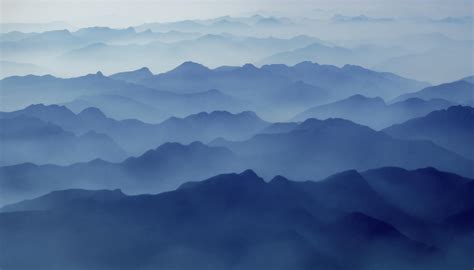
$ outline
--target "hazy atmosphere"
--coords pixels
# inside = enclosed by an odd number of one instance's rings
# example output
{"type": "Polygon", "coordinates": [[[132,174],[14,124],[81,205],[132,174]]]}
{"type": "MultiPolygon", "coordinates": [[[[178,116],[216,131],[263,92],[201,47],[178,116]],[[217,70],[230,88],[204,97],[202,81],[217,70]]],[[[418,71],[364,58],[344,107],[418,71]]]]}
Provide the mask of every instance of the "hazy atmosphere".
{"type": "Polygon", "coordinates": [[[0,269],[68,269],[261,270],[366,270],[471,269],[474,265],[474,4],[473,0],[396,0],[234,1],[0,0],[0,269]]]}

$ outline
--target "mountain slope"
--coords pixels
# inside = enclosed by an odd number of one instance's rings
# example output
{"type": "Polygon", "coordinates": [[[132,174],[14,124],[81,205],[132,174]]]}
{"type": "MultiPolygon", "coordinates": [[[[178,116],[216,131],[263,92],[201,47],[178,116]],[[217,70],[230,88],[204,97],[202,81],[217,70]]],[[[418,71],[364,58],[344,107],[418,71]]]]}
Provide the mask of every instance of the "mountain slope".
{"type": "Polygon", "coordinates": [[[126,156],[126,152],[121,148],[108,136],[91,131],[78,136],[64,130],[60,126],[31,117],[22,116],[19,116],[7,119],[0,119],[0,125],[2,128],[0,131],[0,144],[2,149],[0,163],[2,166],[28,162],[33,162],[39,164],[45,164],[49,163],[60,164],[68,164],[100,158],[112,161],[118,161],[123,160],[126,156]]]}
{"type": "Polygon", "coordinates": [[[214,141],[213,145],[224,146],[241,155],[251,157],[254,163],[250,166],[263,175],[268,176],[279,174],[295,179],[320,178],[342,170],[353,169],[362,170],[385,166],[397,166],[410,169],[430,166],[468,176],[474,176],[472,161],[429,142],[423,141],[414,141],[394,139],[382,132],[377,132],[367,127],[359,125],[349,121],[340,119],[333,119],[323,120],[309,119],[287,133],[267,134],[259,134],[248,140],[239,142],[214,141]]]}
{"type": "Polygon", "coordinates": [[[474,108],[466,106],[453,106],[443,110],[435,111],[423,117],[413,119],[397,125],[394,125],[382,131],[394,137],[411,140],[429,140],[441,146],[463,155],[470,159],[474,160],[474,108]]]}
{"type": "Polygon", "coordinates": [[[153,76],[153,74],[148,68],[144,67],[134,71],[116,73],[108,77],[118,80],[121,80],[133,83],[136,83],[142,80],[149,78],[153,76]]]}
{"type": "Polygon", "coordinates": [[[101,160],[97,160],[65,166],[50,165],[40,166],[28,163],[11,166],[0,167],[0,204],[14,201],[23,198],[28,198],[59,189],[79,188],[100,189],[122,188],[125,192],[138,193],[159,192],[175,188],[185,181],[194,177],[205,178],[219,173],[223,173],[241,169],[243,162],[227,149],[219,147],[209,147],[197,142],[187,145],[183,145],[176,143],[166,143],[137,157],[131,157],[120,163],[112,163],[101,160]]]}
{"type": "Polygon", "coordinates": [[[64,129],[79,134],[85,133],[91,130],[106,134],[112,138],[123,148],[133,155],[138,155],[161,144],[168,142],[190,143],[194,141],[201,141],[206,142],[220,137],[230,140],[239,140],[246,139],[262,130],[269,124],[261,119],[253,112],[243,112],[235,114],[224,111],[216,111],[209,113],[203,112],[182,118],[172,117],[159,124],[150,124],[132,119],[118,121],[108,117],[100,110],[96,108],[87,108],[76,115],[64,106],[35,104],[18,111],[10,112],[0,112],[0,118],[10,118],[18,116],[36,117],[46,122],[50,122],[60,126],[64,129]]]}
{"type": "Polygon", "coordinates": [[[424,99],[426,100],[439,98],[450,101],[454,103],[462,104],[470,102],[474,99],[474,84],[468,81],[463,80],[442,84],[425,88],[419,91],[402,95],[394,100],[399,101],[414,97],[424,99]]]}
{"type": "MultiPolygon", "coordinates": [[[[433,229],[438,226],[435,219],[426,219],[422,224],[424,230],[435,232],[430,240],[443,239],[435,242],[436,246],[426,244],[408,237],[387,220],[373,217],[367,213],[378,207],[377,212],[386,212],[393,220],[404,219],[406,213],[398,211],[385,200],[384,195],[371,188],[363,175],[356,172],[347,172],[319,182],[294,182],[279,176],[267,183],[251,170],[238,173],[218,175],[203,181],[189,183],[174,191],[153,195],[126,196],[119,191],[94,191],[72,190],[54,192],[39,198],[3,208],[0,214],[0,234],[8,247],[1,245],[0,265],[23,267],[34,266],[57,269],[67,267],[110,268],[133,269],[137,267],[144,269],[160,268],[183,269],[259,269],[270,266],[274,269],[347,269],[348,263],[352,269],[363,270],[377,268],[383,258],[385,269],[462,268],[470,265],[467,256],[454,256],[443,249],[460,243],[450,237],[453,231],[433,229]],[[330,191],[336,191],[333,197],[317,198],[330,191]],[[47,240],[50,244],[45,246],[40,244],[47,240]],[[348,194],[350,202],[343,203],[348,194]],[[118,223],[122,226],[109,226],[118,223]]],[[[442,172],[430,171],[431,175],[441,181],[451,181],[442,172]]],[[[373,172],[382,176],[392,169],[382,168],[373,172]]],[[[461,255],[466,253],[470,246],[458,246],[461,255]]],[[[405,171],[407,176],[417,175],[421,171],[405,171]]],[[[427,195],[434,194],[430,188],[427,195]]]]}
{"type": "Polygon", "coordinates": [[[381,97],[387,99],[393,98],[397,96],[402,92],[407,92],[414,91],[427,86],[427,84],[417,81],[404,78],[391,73],[377,72],[355,65],[345,65],[341,68],[329,65],[321,65],[305,61],[293,66],[289,66],[278,64],[264,65],[261,69],[267,71],[296,80],[300,80],[329,91],[333,99],[340,99],[359,94],[370,97],[381,97]]]}
{"type": "Polygon", "coordinates": [[[432,99],[427,101],[417,98],[412,98],[392,104],[387,104],[380,98],[368,98],[361,95],[355,95],[343,100],[311,108],[295,116],[294,120],[299,121],[305,120],[309,118],[327,119],[328,118],[341,118],[350,120],[360,124],[367,125],[375,129],[379,129],[387,127],[393,124],[400,123],[412,118],[423,116],[435,110],[443,109],[452,105],[452,103],[445,100],[437,99],[432,99]]]}
{"type": "Polygon", "coordinates": [[[141,83],[153,88],[158,88],[162,87],[176,91],[185,91],[190,92],[215,88],[230,94],[247,96],[256,90],[262,95],[267,94],[271,87],[292,81],[302,81],[308,84],[335,92],[336,90],[343,93],[332,93],[341,95],[349,92],[356,93],[389,97],[401,92],[419,89],[427,84],[403,78],[389,73],[381,73],[355,66],[346,65],[342,68],[308,62],[303,62],[293,66],[279,65],[268,65],[258,68],[249,64],[231,69],[218,69],[212,70],[196,63],[186,62],[175,69],[166,73],[156,75],[151,79],[145,79],[141,83]],[[239,79],[239,84],[232,83],[239,79]]]}
{"type": "Polygon", "coordinates": [[[126,118],[135,117],[154,120],[150,122],[158,122],[170,115],[182,116],[203,111],[223,110],[240,111],[244,108],[248,108],[242,102],[211,88],[205,89],[203,91],[187,95],[176,94],[171,92],[148,88],[141,85],[104,76],[100,71],[96,73],[74,78],[59,78],[48,75],[38,76],[33,75],[8,77],[0,81],[0,93],[4,101],[0,106],[2,111],[18,110],[33,104],[41,103],[46,104],[63,104],[72,103],[77,111],[82,110],[93,105],[104,109],[112,115],[126,118]]]}

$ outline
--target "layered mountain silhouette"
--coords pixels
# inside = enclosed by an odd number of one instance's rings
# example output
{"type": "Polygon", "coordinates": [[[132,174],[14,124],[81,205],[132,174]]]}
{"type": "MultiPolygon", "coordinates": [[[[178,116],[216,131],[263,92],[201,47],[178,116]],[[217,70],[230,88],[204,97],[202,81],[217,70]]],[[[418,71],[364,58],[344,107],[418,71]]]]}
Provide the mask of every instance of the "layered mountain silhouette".
{"type": "Polygon", "coordinates": [[[438,211],[435,217],[405,206],[404,193],[410,202],[432,209],[439,205],[438,194],[440,184],[446,194],[442,203],[460,205],[457,198],[473,180],[441,172],[430,168],[408,171],[398,168],[381,168],[365,172],[349,171],[332,176],[320,182],[295,182],[279,176],[267,182],[250,170],[237,174],[222,174],[200,182],[187,183],[174,191],[153,195],[127,196],[119,190],[73,190],[57,191],[35,199],[4,207],[0,216],[0,234],[5,244],[1,246],[0,265],[16,267],[37,267],[57,269],[62,267],[93,268],[149,269],[157,268],[202,269],[260,269],[269,265],[274,269],[349,269],[376,269],[383,258],[385,269],[453,269],[471,267],[469,252],[472,247],[472,229],[457,230],[470,225],[469,221],[456,219],[474,206],[473,201],[461,199],[463,207],[446,211],[438,211]],[[425,185],[422,197],[414,196],[425,185]],[[416,234],[422,230],[426,235],[416,234]],[[453,247],[458,253],[451,253],[453,247]]]}
{"type": "Polygon", "coordinates": [[[67,166],[50,165],[46,166],[40,166],[29,163],[10,166],[0,167],[0,178],[1,204],[39,195],[53,190],[73,188],[106,189],[122,188],[128,192],[137,193],[158,192],[175,188],[188,179],[209,177],[216,174],[235,171],[244,168],[242,165],[243,161],[228,149],[221,147],[210,147],[198,142],[187,145],[176,143],[166,143],[137,157],[131,157],[120,163],[113,163],[98,159],[83,163],[78,163],[67,166]]]}
{"type": "Polygon", "coordinates": [[[117,73],[110,76],[110,77],[114,79],[121,80],[133,83],[135,83],[153,76],[153,73],[146,67],[144,67],[134,71],[117,73]]]}
{"type": "MultiPolygon", "coordinates": [[[[274,129],[270,132],[263,130],[262,133],[243,141],[228,141],[224,139],[213,140],[209,146],[197,142],[187,145],[167,143],[138,157],[129,159],[121,163],[112,163],[101,161],[95,161],[63,167],[59,166],[40,166],[25,164],[0,168],[0,173],[3,177],[0,186],[11,200],[55,190],[69,188],[121,188],[128,192],[157,192],[175,187],[188,179],[198,176],[204,178],[220,173],[247,168],[254,169],[267,178],[280,174],[297,180],[320,179],[336,172],[349,169],[365,170],[385,166],[395,166],[411,169],[430,166],[469,177],[473,177],[473,161],[428,141],[408,140],[395,139],[388,135],[346,120],[338,119],[319,120],[309,119],[302,123],[281,129],[274,129]],[[20,190],[16,188],[19,183],[25,183],[20,190]],[[68,182],[60,180],[68,177],[68,182]]],[[[179,125],[188,120],[176,120],[179,125]]]]}
{"type": "Polygon", "coordinates": [[[107,77],[99,73],[73,78],[64,79],[48,75],[44,76],[36,76],[30,75],[22,77],[18,76],[6,78],[0,81],[2,88],[0,92],[4,100],[1,105],[3,111],[17,110],[36,103],[42,103],[46,104],[59,103],[65,104],[78,112],[92,106],[102,109],[109,115],[119,119],[138,118],[150,122],[158,122],[164,120],[172,114],[182,116],[203,111],[228,110],[233,112],[240,111],[244,108],[243,102],[235,99],[214,89],[206,89],[202,92],[185,95],[148,88],[140,85],[107,77]]]}
{"type": "Polygon", "coordinates": [[[413,119],[397,125],[394,125],[383,130],[386,133],[394,137],[413,140],[428,140],[471,159],[474,160],[474,108],[466,106],[453,106],[443,110],[435,111],[423,117],[413,119]]]}
{"type": "Polygon", "coordinates": [[[234,114],[224,111],[203,112],[182,118],[172,117],[158,124],[150,124],[132,119],[118,121],[108,117],[99,109],[91,107],[85,109],[76,115],[65,106],[36,104],[31,105],[24,109],[12,112],[0,112],[0,118],[13,118],[19,116],[35,117],[43,121],[52,123],[61,127],[65,130],[78,134],[82,134],[91,131],[107,134],[131,155],[139,155],[146,151],[166,142],[178,142],[187,144],[196,141],[208,142],[217,138],[224,138],[230,140],[240,140],[247,139],[267,127],[269,123],[261,119],[254,113],[249,111],[234,114]]]}
{"type": "Polygon", "coordinates": [[[474,44],[473,39],[468,39],[455,42],[448,45],[434,42],[431,43],[432,48],[426,47],[422,50],[404,54],[399,56],[395,56],[371,66],[376,70],[381,70],[395,73],[404,76],[411,76],[423,81],[429,81],[437,84],[455,80],[461,77],[472,75],[473,71],[470,59],[465,55],[470,55],[474,44]],[[442,68],[436,68],[441,63],[443,63],[442,68]]]}
{"type": "Polygon", "coordinates": [[[24,74],[42,74],[35,66],[43,66],[58,76],[77,76],[81,74],[94,72],[93,67],[108,73],[116,73],[125,70],[133,70],[146,66],[158,72],[164,72],[185,61],[194,61],[213,67],[228,65],[283,63],[292,65],[307,60],[339,66],[353,64],[396,73],[400,75],[437,83],[453,80],[472,73],[470,55],[473,43],[469,39],[471,16],[434,19],[418,17],[414,18],[393,18],[338,15],[331,17],[324,14],[325,19],[306,18],[296,19],[262,16],[236,17],[226,16],[202,20],[188,20],[164,23],[153,22],[119,29],[96,26],[78,29],[63,23],[49,26],[36,24],[2,24],[4,31],[0,36],[0,46],[10,62],[29,63],[24,74]],[[422,30],[415,33],[404,34],[407,27],[422,30]],[[387,30],[401,33],[394,36],[382,34],[387,30]],[[22,31],[7,32],[14,29],[22,31]],[[344,40],[337,38],[345,35],[344,40]],[[368,37],[365,31],[373,36],[368,37]],[[440,27],[446,27],[441,32],[440,27]]]}
{"type": "Polygon", "coordinates": [[[442,84],[425,88],[419,91],[412,93],[402,95],[395,100],[397,101],[415,97],[427,100],[437,98],[447,100],[454,103],[462,104],[471,103],[474,98],[474,84],[470,81],[468,76],[468,78],[461,80],[449,83],[442,84]]]}
{"type": "Polygon", "coordinates": [[[369,67],[400,54],[400,51],[391,47],[386,47],[374,45],[362,45],[352,48],[343,47],[326,43],[317,42],[304,47],[301,47],[290,51],[280,52],[266,57],[257,62],[263,64],[282,64],[293,65],[305,61],[314,61],[323,64],[342,66],[349,64],[360,65],[369,67]]]}
{"type": "Polygon", "coordinates": [[[91,131],[86,132],[80,135],[76,135],[61,128],[60,126],[34,118],[21,115],[16,117],[5,119],[0,119],[0,135],[1,154],[0,163],[2,166],[28,162],[32,162],[38,164],[46,164],[50,163],[59,164],[68,164],[100,158],[111,161],[121,161],[127,156],[126,152],[109,137],[106,135],[91,131]]]}
{"type": "Polygon", "coordinates": [[[239,65],[256,60],[275,53],[294,49],[317,42],[319,39],[303,35],[291,37],[252,37],[221,32],[215,33],[198,33],[193,30],[184,32],[180,31],[174,31],[157,33],[148,29],[122,40],[114,41],[88,39],[86,44],[79,44],[74,48],[65,48],[55,60],[59,65],[63,66],[69,61],[75,61],[77,65],[76,72],[88,70],[87,63],[94,62],[104,70],[113,73],[119,72],[125,69],[135,69],[143,65],[162,72],[170,69],[180,63],[191,60],[215,67],[225,64],[239,65]],[[210,57],[211,51],[214,57],[210,57]],[[229,54],[230,49],[233,53],[229,54]]]}
{"type": "MultiPolygon", "coordinates": [[[[304,17],[277,17],[269,15],[232,16],[164,22],[152,22],[121,28],[98,26],[80,28],[64,23],[0,23],[0,214],[0,269],[143,269],[184,270],[188,269],[367,270],[472,269],[474,262],[474,96],[472,16],[428,17],[414,13],[409,17],[385,17],[381,14],[338,14],[318,8],[305,10],[304,17]]],[[[210,4],[197,3],[191,9],[210,4]]]]}
{"type": "Polygon", "coordinates": [[[370,98],[360,95],[355,95],[346,99],[331,103],[311,108],[295,116],[294,120],[301,121],[310,118],[326,119],[331,117],[347,119],[365,125],[367,125],[375,129],[380,129],[389,126],[393,124],[400,123],[412,118],[423,116],[433,111],[446,108],[454,104],[450,102],[442,99],[433,99],[426,101],[419,98],[412,98],[391,104],[386,104],[384,100],[380,98],[370,98]]]}
{"type": "Polygon", "coordinates": [[[474,173],[472,161],[446,149],[427,141],[405,140],[396,139],[385,134],[343,119],[330,119],[326,120],[308,119],[288,132],[281,133],[259,134],[248,140],[237,142],[230,142],[223,140],[214,141],[212,145],[227,147],[239,155],[248,156],[254,159],[251,168],[255,168],[261,174],[270,177],[277,174],[284,175],[294,179],[320,178],[345,169],[353,169],[362,170],[384,166],[396,166],[406,168],[414,168],[430,166],[471,177],[474,173]]]}
{"type": "Polygon", "coordinates": [[[343,98],[358,94],[364,95],[370,97],[375,97],[379,96],[383,98],[395,97],[397,92],[409,91],[409,89],[419,89],[426,86],[426,83],[416,81],[404,78],[391,73],[377,72],[355,65],[346,65],[341,68],[329,65],[320,65],[316,63],[305,61],[290,67],[285,65],[278,64],[266,65],[261,69],[297,80],[301,80],[307,83],[329,90],[333,97],[338,98],[343,98]]]}
{"type": "Polygon", "coordinates": [[[164,136],[165,140],[185,143],[189,143],[196,140],[208,142],[216,138],[227,138],[230,140],[241,140],[249,138],[262,130],[270,124],[259,118],[255,113],[248,111],[242,112],[238,114],[234,114],[224,111],[215,111],[210,113],[204,112],[188,116],[184,118],[180,118],[172,117],[159,124],[160,131],[158,136],[164,136]]]}
{"type": "Polygon", "coordinates": [[[186,62],[172,71],[157,75],[151,79],[146,79],[140,83],[152,88],[164,88],[179,91],[193,92],[202,90],[215,88],[230,94],[246,97],[256,94],[255,91],[262,95],[267,94],[276,86],[293,81],[301,81],[319,88],[327,89],[332,96],[349,96],[353,94],[365,94],[369,96],[396,97],[397,93],[423,88],[427,84],[403,78],[389,73],[379,73],[357,66],[348,65],[341,68],[309,62],[303,62],[293,66],[279,65],[269,65],[259,68],[248,64],[241,67],[213,70],[196,63],[186,62]],[[239,80],[238,84],[232,82],[239,80]]]}
{"type": "Polygon", "coordinates": [[[100,108],[113,117],[123,119],[127,115],[151,122],[157,122],[171,115],[183,116],[202,111],[225,110],[233,112],[245,110],[253,110],[267,118],[287,120],[289,115],[293,115],[315,105],[357,94],[363,94],[370,97],[379,96],[386,98],[393,98],[401,94],[424,88],[427,84],[407,79],[388,73],[380,73],[356,66],[345,66],[341,68],[306,62],[294,66],[270,65],[259,68],[249,64],[238,67],[223,67],[212,69],[193,62],[186,62],[171,71],[151,76],[149,70],[145,69],[117,74],[107,77],[100,72],[80,77],[64,79],[51,76],[37,76],[11,77],[1,80],[2,87],[1,92],[6,102],[2,103],[2,110],[7,111],[19,109],[34,103],[62,103],[71,107],[77,112],[91,106],[100,108]]]}

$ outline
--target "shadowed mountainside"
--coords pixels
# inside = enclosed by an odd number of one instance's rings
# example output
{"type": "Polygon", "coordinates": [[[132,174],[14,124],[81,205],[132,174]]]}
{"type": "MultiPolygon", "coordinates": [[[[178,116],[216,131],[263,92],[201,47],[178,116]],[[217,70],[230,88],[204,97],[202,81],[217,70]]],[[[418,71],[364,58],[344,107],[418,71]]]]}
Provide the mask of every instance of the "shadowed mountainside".
{"type": "Polygon", "coordinates": [[[435,111],[423,117],[412,119],[403,123],[389,127],[382,131],[394,137],[399,138],[413,140],[430,140],[438,145],[474,160],[474,108],[466,106],[453,106],[443,110],[435,111]]]}
{"type": "Polygon", "coordinates": [[[319,179],[340,171],[351,169],[364,170],[386,166],[396,166],[409,169],[430,166],[469,177],[473,177],[473,161],[426,141],[416,141],[395,139],[384,133],[341,119],[333,119],[323,120],[310,119],[289,130],[285,128],[284,133],[264,133],[256,135],[248,140],[232,142],[221,139],[214,140],[209,146],[201,143],[186,145],[167,143],[138,157],[129,159],[121,163],[112,163],[101,161],[95,161],[63,167],[59,166],[38,166],[31,164],[24,164],[0,168],[0,186],[6,196],[3,200],[9,201],[58,189],[75,188],[121,188],[128,192],[138,193],[143,192],[158,192],[172,188],[191,178],[199,177],[203,178],[222,173],[248,168],[252,168],[266,178],[278,175],[284,175],[296,180],[319,179]]]}
{"type": "Polygon", "coordinates": [[[469,221],[458,223],[455,217],[474,207],[472,199],[456,196],[464,193],[464,186],[472,185],[472,180],[440,172],[431,168],[408,171],[397,168],[383,168],[361,173],[350,171],[338,174],[320,182],[294,182],[279,176],[266,183],[252,171],[248,170],[240,174],[223,174],[203,181],[184,184],[177,190],[155,195],[126,196],[120,191],[93,191],[75,190],[57,191],[33,200],[4,207],[0,217],[0,234],[7,245],[1,245],[0,265],[22,267],[32,266],[59,269],[64,266],[71,267],[140,269],[165,268],[194,269],[261,269],[262,265],[272,265],[273,269],[349,269],[373,269],[384,259],[384,269],[438,269],[470,267],[470,258],[467,254],[472,244],[461,239],[473,239],[472,229],[460,232],[457,228],[468,225],[469,221]],[[410,194],[410,202],[420,203],[430,209],[438,205],[436,185],[442,185],[447,199],[444,203],[462,200],[464,207],[436,213],[436,218],[403,207],[398,201],[403,192],[410,194]],[[421,187],[425,186],[424,197],[411,196],[418,193],[418,186],[412,187],[406,177],[414,178],[421,187]],[[423,237],[415,232],[425,231],[423,237]],[[389,192],[385,189],[386,185],[391,185],[389,192]],[[45,240],[50,244],[42,245],[45,240]],[[110,226],[117,223],[121,226],[110,226]]]}

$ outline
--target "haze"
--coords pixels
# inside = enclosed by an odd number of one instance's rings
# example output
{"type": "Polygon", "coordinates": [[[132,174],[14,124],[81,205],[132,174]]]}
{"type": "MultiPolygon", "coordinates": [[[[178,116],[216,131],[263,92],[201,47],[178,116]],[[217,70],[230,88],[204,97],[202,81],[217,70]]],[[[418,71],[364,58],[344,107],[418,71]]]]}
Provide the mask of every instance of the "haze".
{"type": "Polygon", "coordinates": [[[54,21],[65,21],[79,27],[95,25],[105,25],[113,27],[122,27],[146,22],[157,21],[161,22],[188,19],[201,19],[226,15],[238,16],[264,12],[274,16],[325,17],[335,13],[351,15],[364,14],[370,16],[423,16],[439,18],[450,16],[467,16],[473,13],[473,2],[469,0],[455,0],[451,1],[431,0],[399,1],[385,0],[379,1],[373,0],[351,1],[326,1],[322,0],[310,1],[299,0],[295,1],[281,0],[259,0],[255,1],[245,0],[206,1],[184,0],[173,1],[167,0],[143,0],[139,1],[123,0],[100,0],[96,1],[84,0],[65,0],[61,1],[41,0],[1,0],[2,23],[44,23],[54,21]]]}

